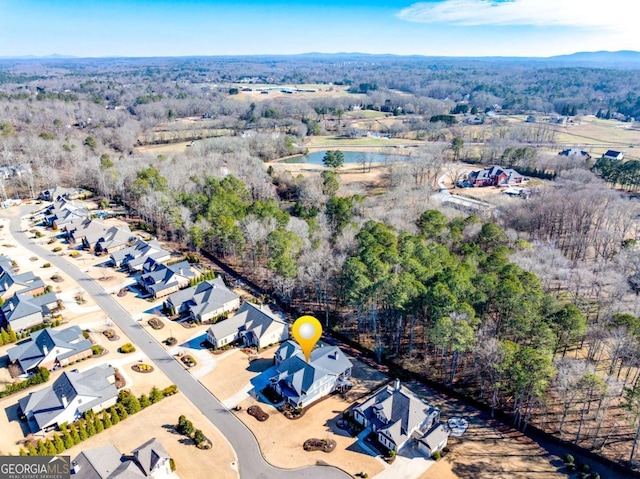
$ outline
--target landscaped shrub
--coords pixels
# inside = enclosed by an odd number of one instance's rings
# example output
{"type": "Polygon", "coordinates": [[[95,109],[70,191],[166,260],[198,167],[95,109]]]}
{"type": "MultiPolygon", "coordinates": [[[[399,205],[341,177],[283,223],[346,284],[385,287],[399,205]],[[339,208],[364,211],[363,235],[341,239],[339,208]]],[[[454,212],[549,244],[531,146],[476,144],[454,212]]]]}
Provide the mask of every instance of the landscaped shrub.
{"type": "Polygon", "coordinates": [[[79,256],[80,254],[80,252],[76,251],[72,251],[70,254],[70,256],[74,258],[79,256]]]}
{"type": "Polygon", "coordinates": [[[46,263],[44,263],[42,267],[45,268],[50,268],[51,266],[52,265],[48,262],[46,263]]]}
{"type": "Polygon", "coordinates": [[[55,253],[55,252],[59,252],[62,251],[62,247],[58,246],[56,247],[54,247],[52,251],[55,253]]]}
{"type": "Polygon", "coordinates": [[[164,398],[165,397],[173,395],[177,393],[178,391],[177,385],[173,384],[169,386],[162,390],[162,394],[164,398]]]}
{"type": "Polygon", "coordinates": [[[119,348],[119,352],[124,353],[131,353],[135,351],[136,350],[134,346],[130,343],[126,343],[119,348]]]}
{"type": "Polygon", "coordinates": [[[575,458],[570,454],[565,454],[564,458],[563,458],[565,463],[568,464],[574,464],[575,462],[575,458]]]}
{"type": "Polygon", "coordinates": [[[590,472],[590,466],[587,464],[580,464],[578,467],[579,472],[588,473],[590,472]]]}
{"type": "Polygon", "coordinates": [[[439,460],[441,458],[441,454],[440,451],[436,451],[432,454],[431,458],[435,461],[439,460]]]}
{"type": "Polygon", "coordinates": [[[0,399],[10,395],[34,385],[40,384],[48,381],[50,374],[49,370],[45,368],[38,368],[38,372],[27,380],[16,383],[11,384],[7,384],[5,390],[0,393],[0,399]]]}

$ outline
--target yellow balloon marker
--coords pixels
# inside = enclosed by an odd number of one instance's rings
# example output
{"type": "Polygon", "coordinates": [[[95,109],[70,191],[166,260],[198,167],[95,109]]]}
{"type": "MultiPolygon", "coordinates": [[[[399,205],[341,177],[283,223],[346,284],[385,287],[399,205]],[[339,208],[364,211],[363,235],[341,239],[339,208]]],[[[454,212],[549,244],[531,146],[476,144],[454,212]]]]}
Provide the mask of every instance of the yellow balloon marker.
{"type": "Polygon", "coordinates": [[[292,330],[292,334],[294,338],[300,346],[305,356],[306,361],[309,362],[310,355],[313,348],[322,335],[322,324],[313,316],[306,315],[300,317],[293,323],[292,330]]]}

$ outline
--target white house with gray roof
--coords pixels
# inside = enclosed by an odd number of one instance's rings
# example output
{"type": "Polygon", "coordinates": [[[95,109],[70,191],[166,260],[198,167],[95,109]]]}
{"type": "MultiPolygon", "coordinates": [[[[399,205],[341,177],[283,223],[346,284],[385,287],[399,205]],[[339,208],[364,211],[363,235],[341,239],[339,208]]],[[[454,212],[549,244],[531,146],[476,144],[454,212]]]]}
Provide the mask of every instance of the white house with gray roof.
{"type": "Polygon", "coordinates": [[[97,412],[116,404],[118,393],[115,383],[115,373],[113,367],[106,365],[101,365],[82,372],[76,370],[65,372],[55,380],[52,385],[41,390],[33,392],[18,401],[20,409],[27,419],[31,431],[35,433],[44,433],[57,428],[62,423],[70,423],[81,417],[83,413],[89,410],[97,412]]]}
{"type": "Polygon", "coordinates": [[[72,473],[74,478],[81,479],[125,479],[146,478],[159,479],[178,478],[177,474],[171,472],[170,458],[166,450],[156,438],[152,438],[137,448],[129,455],[121,454],[112,444],[82,451],[72,462],[72,473]]]}
{"type": "Polygon", "coordinates": [[[139,239],[134,245],[111,253],[110,258],[115,267],[125,267],[131,272],[142,271],[144,263],[150,258],[158,263],[163,263],[169,260],[171,256],[169,252],[162,249],[157,240],[146,241],[139,239]]]}
{"type": "Polygon", "coordinates": [[[10,362],[19,365],[24,373],[35,372],[40,366],[50,370],[92,356],[92,344],[89,339],[85,339],[81,328],[75,325],[62,330],[56,330],[48,328],[31,333],[30,340],[21,343],[7,350],[8,357],[10,362]]]}
{"type": "Polygon", "coordinates": [[[188,261],[183,261],[170,265],[164,265],[150,258],[149,257],[143,266],[143,273],[137,279],[137,284],[141,290],[155,298],[163,297],[189,286],[190,280],[195,276],[191,269],[188,261]]]}
{"type": "Polygon", "coordinates": [[[280,346],[274,357],[276,363],[274,376],[272,368],[264,372],[271,375],[270,383],[277,393],[281,394],[289,404],[295,407],[305,407],[335,391],[349,387],[353,384],[347,379],[351,376],[352,363],[337,346],[320,346],[313,350],[310,355],[309,362],[306,361],[300,346],[292,341],[287,341],[280,346]]]}
{"type": "Polygon", "coordinates": [[[44,322],[45,318],[51,315],[51,310],[57,306],[57,298],[55,293],[48,293],[37,296],[21,293],[17,293],[3,304],[0,310],[0,325],[4,326],[9,325],[15,332],[27,329],[44,322]]]}
{"type": "Polygon", "coordinates": [[[378,441],[390,450],[398,452],[406,445],[413,441],[417,442],[419,449],[429,456],[446,446],[448,437],[448,429],[440,423],[440,410],[416,397],[413,392],[403,386],[397,378],[393,385],[389,385],[381,389],[362,403],[353,408],[352,413],[355,421],[377,434],[378,441]]]}
{"type": "Polygon", "coordinates": [[[207,340],[215,346],[220,347],[238,341],[245,345],[261,348],[287,340],[289,336],[288,325],[284,319],[271,311],[268,305],[262,304],[258,305],[250,302],[244,302],[235,315],[230,318],[222,320],[212,325],[207,331],[207,340]]]}
{"type": "Polygon", "coordinates": [[[212,280],[202,282],[192,287],[184,289],[169,296],[165,303],[165,307],[174,315],[178,314],[183,316],[187,316],[196,321],[205,322],[223,314],[236,310],[240,304],[240,296],[227,288],[222,278],[219,276],[212,280]]]}

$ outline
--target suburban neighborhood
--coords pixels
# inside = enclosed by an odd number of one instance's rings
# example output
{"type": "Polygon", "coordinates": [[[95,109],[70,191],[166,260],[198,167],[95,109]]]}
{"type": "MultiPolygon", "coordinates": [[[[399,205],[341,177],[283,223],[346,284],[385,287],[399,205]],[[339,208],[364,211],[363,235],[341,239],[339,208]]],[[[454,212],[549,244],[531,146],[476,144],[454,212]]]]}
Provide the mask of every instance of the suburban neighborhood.
{"type": "MultiPolygon", "coordinates": [[[[112,219],[93,219],[91,202],[80,200],[73,190],[56,187],[41,193],[42,203],[23,219],[40,245],[47,245],[57,257],[47,268],[20,245],[0,257],[0,283],[3,288],[2,327],[16,336],[17,340],[5,342],[6,370],[15,381],[47,381],[0,401],[16,411],[9,419],[10,440],[20,446],[14,453],[66,438],[70,431],[92,440],[86,431],[113,425],[130,406],[131,394],[142,394],[139,404],[145,404],[149,386],[166,390],[172,387],[143,352],[138,354],[135,340],[130,340],[115,320],[93,303],[92,294],[83,292],[60,266],[61,262],[80,271],[118,302],[186,373],[201,383],[260,437],[262,424],[248,412],[260,407],[268,416],[280,415],[284,425],[291,420],[284,416],[318,408],[327,400],[338,401],[360,431],[351,430],[358,452],[351,452],[344,441],[345,428],[334,427],[343,451],[335,464],[342,469],[368,464],[371,472],[395,467],[415,467],[414,478],[429,466],[433,454],[447,446],[448,430],[438,411],[403,386],[370,369],[337,346],[319,342],[307,362],[299,345],[289,337],[292,319],[277,308],[224,281],[223,275],[207,273],[201,265],[190,263],[154,239],[112,219]],[[403,465],[402,452],[409,449],[421,452],[403,465]],[[398,454],[397,462],[377,459],[386,453],[398,454]],[[236,385],[221,391],[219,377],[236,385]],[[362,397],[368,392],[372,395],[359,402],[349,398],[362,397]],[[144,373],[148,370],[156,379],[151,383],[144,373]],[[371,413],[387,406],[387,412],[371,413]],[[367,442],[361,431],[369,432],[367,442]],[[52,198],[50,208],[44,198],[52,198]]],[[[112,444],[82,450],[72,461],[74,477],[180,477],[168,464],[176,445],[167,450],[155,437],[124,455],[112,444]]],[[[234,477],[234,461],[230,461],[224,477],[234,477]]],[[[3,240],[10,241],[6,227],[2,228],[3,240]]]]}

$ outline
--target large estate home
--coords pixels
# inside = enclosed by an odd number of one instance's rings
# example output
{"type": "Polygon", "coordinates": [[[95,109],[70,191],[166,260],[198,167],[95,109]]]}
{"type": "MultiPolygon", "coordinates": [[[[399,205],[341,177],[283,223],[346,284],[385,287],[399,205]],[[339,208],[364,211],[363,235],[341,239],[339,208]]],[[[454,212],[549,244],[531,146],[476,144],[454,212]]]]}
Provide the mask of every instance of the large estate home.
{"type": "MultiPolygon", "coordinates": [[[[275,353],[275,374],[270,376],[270,383],[277,393],[282,395],[288,403],[295,407],[305,407],[335,391],[346,389],[353,384],[347,379],[351,376],[352,363],[337,346],[324,346],[318,347],[311,352],[308,363],[305,359],[304,354],[299,345],[292,341],[285,341],[275,353]]],[[[269,369],[266,373],[273,371],[269,369]]]]}
{"type": "Polygon", "coordinates": [[[353,418],[360,424],[376,433],[379,442],[388,449],[398,452],[406,445],[414,441],[420,450],[429,456],[446,446],[448,438],[448,432],[446,426],[440,423],[440,410],[416,397],[413,392],[403,386],[397,378],[393,385],[386,386],[352,409],[353,418]]]}
{"type": "Polygon", "coordinates": [[[177,475],[171,471],[170,458],[166,450],[156,438],[152,438],[137,448],[129,455],[122,454],[111,444],[96,448],[82,451],[72,462],[72,469],[73,477],[77,479],[132,479],[143,478],[160,479],[171,478],[175,479],[177,475]]]}
{"type": "Polygon", "coordinates": [[[52,310],[58,306],[57,298],[55,293],[47,293],[36,296],[19,292],[3,303],[0,310],[0,327],[10,326],[15,331],[21,331],[43,323],[47,317],[51,316],[52,310]]]}
{"type": "Polygon", "coordinates": [[[50,370],[92,356],[92,344],[90,340],[85,338],[81,329],[77,325],[61,330],[47,328],[31,333],[30,340],[22,342],[6,351],[10,362],[19,365],[24,374],[34,372],[41,366],[50,370]]]}
{"type": "Polygon", "coordinates": [[[492,166],[492,167],[481,170],[474,171],[469,174],[468,180],[476,187],[491,186],[504,186],[523,183],[527,178],[519,173],[515,170],[510,168],[505,168],[498,166],[492,166]]]}
{"type": "Polygon", "coordinates": [[[284,319],[271,311],[268,305],[244,302],[235,315],[230,318],[219,321],[212,325],[207,331],[207,338],[210,343],[219,348],[235,342],[239,342],[247,346],[255,346],[259,348],[263,348],[273,344],[279,343],[289,338],[288,325],[284,319]]]}
{"type": "Polygon", "coordinates": [[[41,390],[32,393],[18,401],[20,409],[27,419],[31,431],[35,433],[44,433],[57,428],[61,423],[70,423],[81,417],[83,413],[89,410],[97,412],[116,404],[118,393],[115,384],[115,373],[113,368],[107,365],[102,365],[82,372],[76,370],[63,372],[51,385],[41,390]]]}
{"type": "Polygon", "coordinates": [[[164,265],[150,258],[145,263],[143,267],[143,273],[137,279],[137,283],[140,289],[145,293],[155,298],[163,297],[189,286],[190,280],[195,276],[190,269],[190,265],[188,261],[184,261],[171,265],[164,265]]]}
{"type": "Polygon", "coordinates": [[[206,322],[223,314],[236,310],[240,304],[240,297],[226,286],[222,278],[219,276],[212,280],[202,282],[194,286],[175,293],[169,296],[165,302],[165,308],[173,315],[187,316],[195,321],[202,322],[206,322]]]}
{"type": "Polygon", "coordinates": [[[117,251],[111,252],[110,259],[114,266],[118,268],[127,268],[129,272],[133,272],[142,271],[145,263],[148,259],[152,259],[157,263],[163,263],[169,260],[171,256],[169,252],[162,249],[157,240],[146,241],[138,239],[133,245],[117,251]]]}

